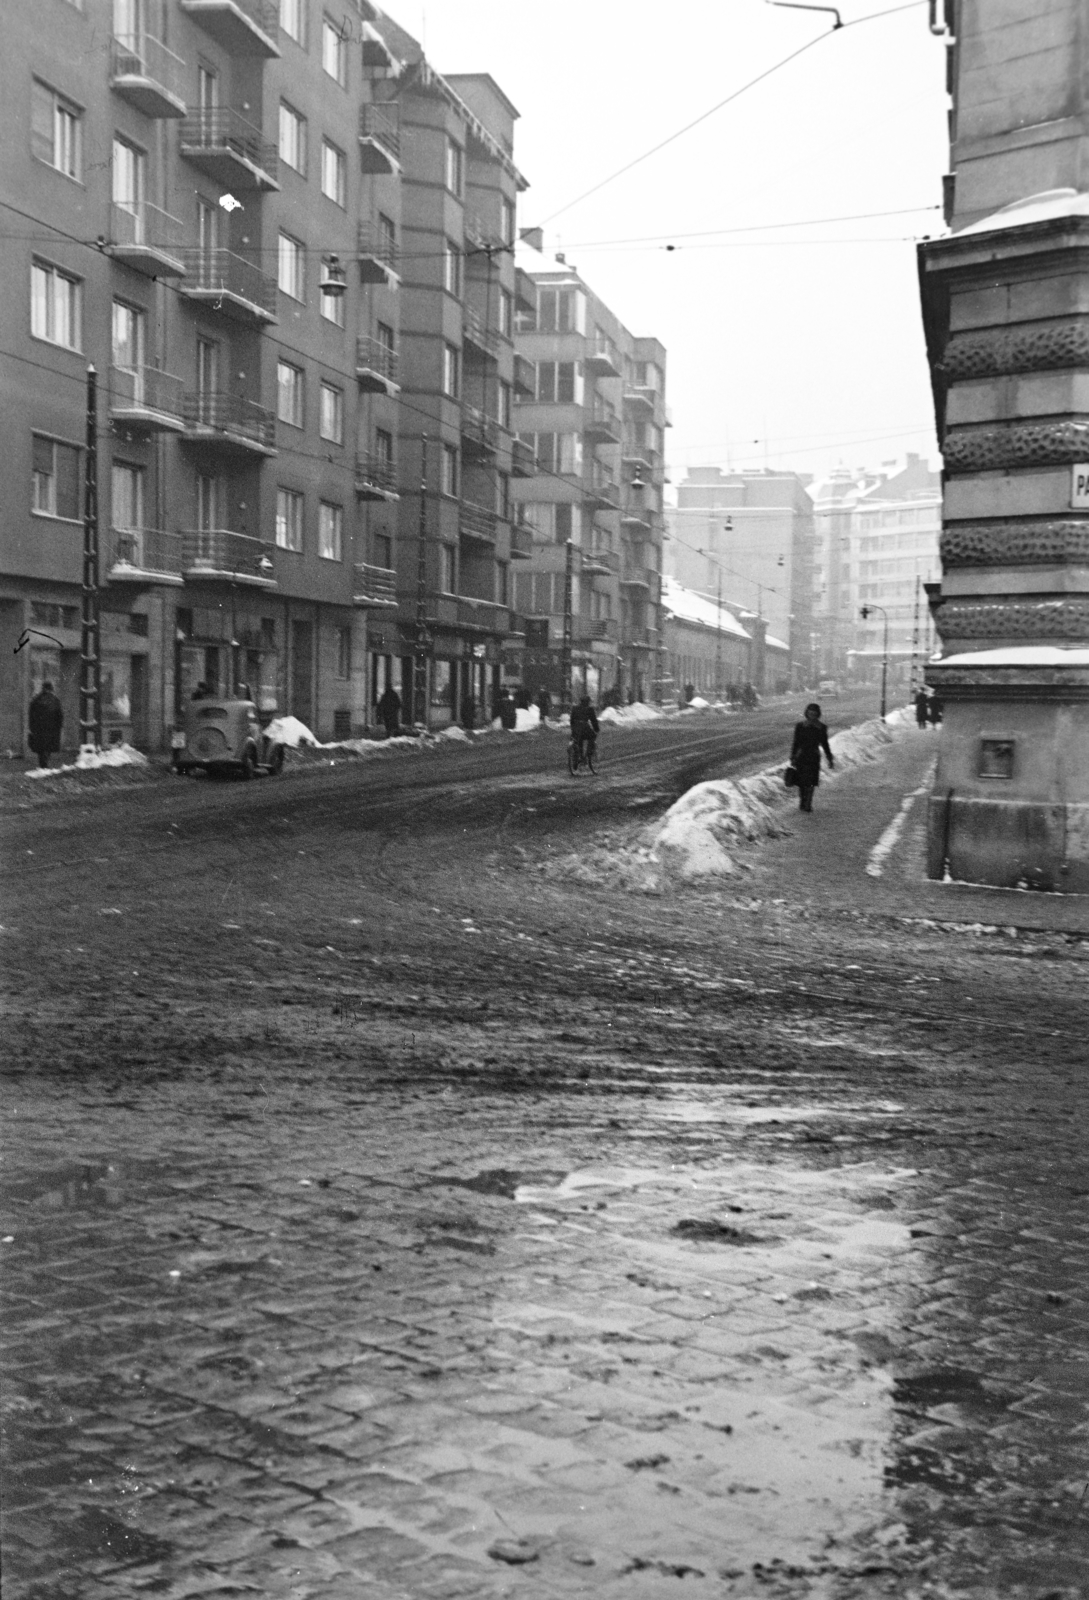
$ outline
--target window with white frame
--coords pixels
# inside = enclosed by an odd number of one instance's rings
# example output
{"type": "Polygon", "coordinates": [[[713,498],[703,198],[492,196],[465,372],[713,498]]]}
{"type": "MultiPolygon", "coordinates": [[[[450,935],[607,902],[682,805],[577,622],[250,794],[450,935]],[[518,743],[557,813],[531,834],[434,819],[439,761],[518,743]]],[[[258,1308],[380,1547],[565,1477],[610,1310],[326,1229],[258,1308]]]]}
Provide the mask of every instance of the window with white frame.
{"type": "Polygon", "coordinates": [[[280,0],[279,11],[279,25],[283,32],[301,45],[305,45],[306,0],[280,0]]]}
{"type": "Polygon", "coordinates": [[[446,157],[445,170],[446,188],[454,195],[460,197],[463,191],[464,155],[462,148],[454,141],[448,138],[446,148],[446,157]]]}
{"type": "Polygon", "coordinates": [[[319,504],[319,553],[322,559],[342,561],[343,531],[343,507],[322,500],[319,504]]]}
{"type": "Polygon", "coordinates": [[[439,585],[442,592],[451,594],[456,593],[456,549],[451,545],[443,544],[439,546],[440,564],[439,585]]]}
{"type": "Polygon", "coordinates": [[[33,156],[69,177],[78,180],[81,176],[81,135],[82,113],[78,107],[40,80],[32,79],[31,148],[33,156]]]}
{"type": "Polygon", "coordinates": [[[443,271],[443,289],[459,299],[462,293],[462,252],[454,242],[447,238],[444,242],[443,271]]]}
{"type": "Polygon", "coordinates": [[[80,515],[80,452],[77,446],[36,434],[32,438],[32,510],[37,514],[77,521],[80,515]]]}
{"type": "Polygon", "coordinates": [[[441,474],[441,489],[443,494],[456,498],[460,492],[460,466],[459,453],[456,446],[444,443],[442,449],[441,474]]]}
{"type": "Polygon", "coordinates": [[[114,367],[127,371],[139,371],[144,365],[146,319],[144,311],[123,301],[115,300],[112,307],[112,363],[114,367]]]}
{"type": "Polygon", "coordinates": [[[581,291],[571,288],[539,289],[537,327],[541,332],[573,332],[586,333],[586,300],[581,291]]]}
{"type": "Polygon", "coordinates": [[[81,281],[49,263],[33,261],[31,271],[31,332],[36,337],[77,351],[81,344],[81,314],[82,286],[81,281]]]}
{"type": "Polygon", "coordinates": [[[284,163],[301,174],[305,174],[306,166],[306,119],[288,103],[281,101],[279,111],[279,156],[284,163]]]}
{"type": "Polygon", "coordinates": [[[114,529],[125,531],[139,530],[145,526],[144,516],[145,500],[145,470],[143,466],[115,461],[111,468],[111,524],[114,529]]]}
{"type": "Polygon", "coordinates": [[[276,493],[276,507],[275,540],[277,547],[300,553],[303,548],[303,520],[304,498],[302,492],[280,487],[276,493]]]}
{"type": "Polygon", "coordinates": [[[392,472],[394,464],[393,434],[388,430],[376,427],[374,438],[374,454],[379,465],[388,472],[392,472]]]}
{"type": "Polygon", "coordinates": [[[322,193],[344,209],[347,204],[347,166],[345,153],[327,139],[323,139],[321,161],[321,185],[322,193]]]}
{"type": "Polygon", "coordinates": [[[582,403],[584,390],[581,363],[544,361],[537,364],[537,400],[543,402],[582,403]]]}
{"type": "Polygon", "coordinates": [[[443,393],[452,398],[458,398],[460,393],[460,350],[446,342],[443,351],[443,393]]]}
{"type": "Polygon", "coordinates": [[[145,152],[125,139],[115,135],[112,150],[112,197],[113,203],[139,218],[145,192],[146,159],[145,152]]]}
{"type": "Polygon", "coordinates": [[[497,390],[497,419],[502,427],[509,430],[511,425],[512,411],[512,385],[503,380],[499,380],[497,390]]]}
{"type": "Polygon", "coordinates": [[[304,427],[304,373],[302,369],[280,358],[277,363],[277,416],[280,421],[298,428],[304,427]]]}
{"type": "Polygon", "coordinates": [[[278,256],[278,285],[280,290],[298,301],[305,300],[305,247],[301,242],[281,231],[279,235],[278,256]]]}
{"type": "Polygon", "coordinates": [[[337,444],[342,444],[344,440],[343,390],[322,380],[320,387],[320,433],[322,438],[337,444]]]}
{"type": "Polygon", "coordinates": [[[507,291],[500,288],[499,297],[499,331],[501,335],[509,339],[513,337],[513,296],[507,291]]]}
{"type": "Polygon", "coordinates": [[[322,66],[326,73],[342,86],[347,84],[347,40],[340,27],[325,15],[322,26],[322,66]]]}

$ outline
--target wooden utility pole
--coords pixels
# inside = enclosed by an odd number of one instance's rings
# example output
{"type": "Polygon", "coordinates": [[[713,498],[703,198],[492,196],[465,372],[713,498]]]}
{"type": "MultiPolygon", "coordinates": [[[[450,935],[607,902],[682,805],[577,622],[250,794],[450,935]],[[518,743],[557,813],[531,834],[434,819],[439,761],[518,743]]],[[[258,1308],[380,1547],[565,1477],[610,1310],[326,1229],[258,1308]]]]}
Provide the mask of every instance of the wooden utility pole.
{"type": "Polygon", "coordinates": [[[87,369],[83,539],[83,576],[81,621],[80,744],[100,747],[102,742],[99,582],[99,532],[97,478],[97,373],[93,365],[87,369]]]}
{"type": "Polygon", "coordinates": [[[413,722],[427,726],[427,654],[431,641],[426,618],[427,540],[427,463],[428,435],[421,436],[421,465],[416,608],[413,686],[413,722]]]}
{"type": "Polygon", "coordinates": [[[563,633],[561,656],[561,685],[562,709],[570,709],[573,703],[572,664],[573,634],[573,577],[574,543],[570,538],[566,543],[565,554],[563,633]]]}

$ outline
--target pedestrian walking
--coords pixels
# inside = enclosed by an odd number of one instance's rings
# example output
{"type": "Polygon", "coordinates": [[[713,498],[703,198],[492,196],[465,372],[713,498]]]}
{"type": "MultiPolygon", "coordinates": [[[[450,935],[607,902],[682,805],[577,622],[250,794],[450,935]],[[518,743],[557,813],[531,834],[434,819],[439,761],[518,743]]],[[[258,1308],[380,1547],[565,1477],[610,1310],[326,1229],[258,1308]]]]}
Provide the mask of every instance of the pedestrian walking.
{"type": "Polygon", "coordinates": [[[921,729],[927,726],[929,718],[929,697],[925,686],[920,686],[914,697],[915,714],[917,726],[921,729]]]}
{"type": "Polygon", "coordinates": [[[504,687],[500,694],[497,707],[497,714],[503,728],[508,731],[514,730],[517,725],[517,707],[508,689],[504,687]]]}
{"type": "Polygon", "coordinates": [[[398,734],[400,726],[401,699],[390,683],[377,702],[376,707],[379,716],[385,728],[388,737],[392,737],[398,734]]]}
{"type": "Polygon", "coordinates": [[[821,707],[812,701],[805,709],[803,719],[795,725],[790,762],[796,772],[799,791],[799,810],[811,813],[814,792],[819,783],[822,750],[827,758],[830,769],[834,769],[834,760],[829,746],[827,729],[821,718],[821,707]]]}
{"type": "Polygon", "coordinates": [[[30,701],[28,711],[28,743],[31,749],[38,757],[39,767],[48,767],[51,755],[60,749],[63,720],[63,711],[60,700],[56,695],[51,681],[45,680],[41,689],[30,701]]]}
{"type": "Polygon", "coordinates": [[[935,726],[940,725],[943,719],[943,704],[936,692],[929,697],[928,708],[928,715],[930,723],[935,726]]]}
{"type": "Polygon", "coordinates": [[[547,688],[541,687],[536,696],[536,704],[538,708],[542,725],[551,717],[552,711],[551,697],[547,688]]]}

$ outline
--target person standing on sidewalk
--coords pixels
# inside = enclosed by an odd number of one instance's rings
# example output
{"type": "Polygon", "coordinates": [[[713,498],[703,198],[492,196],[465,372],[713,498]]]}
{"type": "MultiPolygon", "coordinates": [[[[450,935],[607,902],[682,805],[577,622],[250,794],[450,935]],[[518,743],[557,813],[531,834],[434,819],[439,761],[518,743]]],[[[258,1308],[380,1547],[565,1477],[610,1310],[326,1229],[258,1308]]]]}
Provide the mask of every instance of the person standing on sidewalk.
{"type": "Polygon", "coordinates": [[[822,750],[827,758],[830,769],[834,769],[834,761],[829,745],[826,725],[821,721],[821,707],[815,702],[806,706],[803,719],[795,725],[790,763],[796,769],[799,792],[799,810],[811,813],[814,792],[819,783],[822,750]]]}
{"type": "Polygon", "coordinates": [[[923,729],[927,726],[929,718],[929,697],[925,686],[920,686],[914,697],[914,704],[917,727],[923,729]]]}
{"type": "Polygon", "coordinates": [[[28,745],[37,756],[40,767],[48,767],[51,755],[60,749],[63,720],[63,712],[60,700],[55,694],[52,682],[47,680],[43,684],[41,689],[30,701],[28,711],[28,745]]]}

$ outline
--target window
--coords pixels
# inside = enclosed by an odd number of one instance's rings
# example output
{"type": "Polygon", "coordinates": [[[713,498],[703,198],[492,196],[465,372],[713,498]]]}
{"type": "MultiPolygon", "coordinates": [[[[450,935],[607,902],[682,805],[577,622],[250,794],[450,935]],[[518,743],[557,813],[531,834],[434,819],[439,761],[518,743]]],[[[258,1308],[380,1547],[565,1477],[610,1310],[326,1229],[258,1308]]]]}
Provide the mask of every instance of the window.
{"type": "Polygon", "coordinates": [[[303,370],[283,360],[277,360],[277,415],[279,420],[298,428],[304,427],[304,374],[303,370]]]}
{"type": "Polygon", "coordinates": [[[219,102],[219,81],[217,72],[212,68],[202,63],[198,67],[198,109],[202,112],[211,112],[218,108],[219,102]]]}
{"type": "Polygon", "coordinates": [[[216,205],[198,196],[197,205],[197,241],[201,259],[201,266],[206,270],[211,264],[211,258],[218,245],[218,215],[216,205]]]}
{"type": "Polygon", "coordinates": [[[300,45],[305,45],[306,0],[280,0],[279,13],[279,27],[300,45]]]}
{"type": "Polygon", "coordinates": [[[385,261],[392,262],[396,259],[396,229],[393,220],[383,213],[378,214],[378,228],[380,245],[385,261]]]}
{"type": "Polygon", "coordinates": [[[329,291],[323,287],[320,291],[319,300],[319,306],[321,317],[341,328],[345,327],[347,296],[345,292],[338,293],[329,291]]]}
{"type": "Polygon", "coordinates": [[[393,434],[387,430],[378,427],[375,431],[375,448],[374,453],[378,463],[382,467],[392,472],[394,463],[393,434]]]}
{"type": "Polygon", "coordinates": [[[337,666],[336,675],[338,679],[345,680],[350,679],[352,668],[352,637],[350,628],[342,628],[337,630],[337,666]]]}
{"type": "Polygon", "coordinates": [[[463,188],[464,156],[461,147],[452,140],[448,138],[446,148],[445,176],[447,189],[456,196],[461,196],[463,188]]]}
{"type": "Polygon", "coordinates": [[[499,379],[497,395],[497,419],[502,427],[509,430],[511,424],[512,406],[512,385],[499,379]]]}
{"type": "Polygon", "coordinates": [[[205,531],[216,529],[220,521],[220,509],[223,499],[223,488],[220,480],[214,476],[198,475],[196,482],[196,517],[198,530],[205,531]]]}
{"type": "Polygon", "coordinates": [[[372,541],[372,551],[375,564],[388,570],[392,570],[392,563],[393,541],[389,535],[375,534],[372,541]]]}
{"type": "Polygon", "coordinates": [[[501,289],[499,295],[499,333],[508,339],[512,337],[513,329],[513,297],[508,291],[501,289]]]}
{"type": "Polygon", "coordinates": [[[518,435],[532,447],[539,467],[542,471],[576,475],[581,474],[583,462],[582,439],[580,434],[539,433],[518,435]]]}
{"type": "Polygon", "coordinates": [[[443,286],[445,290],[460,299],[462,291],[462,253],[456,244],[447,238],[444,244],[443,269],[443,286]]]}
{"type": "Polygon", "coordinates": [[[538,297],[538,327],[540,331],[557,332],[585,332],[585,297],[574,288],[549,289],[541,288],[538,297]]]}
{"type": "Polygon", "coordinates": [[[203,339],[197,339],[196,362],[197,390],[199,395],[207,395],[215,393],[218,388],[218,346],[215,342],[203,339]]]}
{"type": "Polygon", "coordinates": [[[338,388],[323,381],[320,387],[320,431],[321,437],[337,444],[343,444],[344,435],[343,418],[343,392],[338,388]]]}
{"type": "Polygon", "coordinates": [[[443,494],[454,497],[459,495],[460,478],[459,467],[460,466],[458,449],[454,446],[449,444],[444,444],[442,450],[441,475],[441,490],[443,494]]]}
{"type": "Polygon", "coordinates": [[[981,778],[998,779],[1012,779],[1014,775],[1014,763],[1015,741],[1010,738],[982,738],[980,748],[978,774],[981,778]]]}
{"type": "Polygon", "coordinates": [[[395,335],[393,327],[378,320],[376,327],[376,337],[387,358],[386,372],[392,375],[394,371],[395,341],[395,335]]]}
{"type": "Polygon", "coordinates": [[[304,498],[301,492],[278,487],[276,499],[276,513],[275,540],[277,547],[301,553],[303,546],[303,514],[304,498]]]}
{"type": "Polygon", "coordinates": [[[114,462],[111,469],[111,523],[113,528],[124,531],[144,528],[144,508],[145,470],[141,466],[114,462]]]}
{"type": "Polygon", "coordinates": [[[509,563],[501,562],[496,565],[496,598],[499,603],[506,605],[510,603],[509,563]]]}
{"type": "Polygon", "coordinates": [[[306,167],[306,119],[285,102],[281,102],[279,110],[279,155],[281,160],[299,173],[304,174],[306,167]]]}
{"type": "Polygon", "coordinates": [[[346,86],[347,70],[347,56],[346,39],[339,27],[326,16],[323,20],[322,31],[322,64],[326,73],[333,78],[342,86],[346,86]]]}
{"type": "Polygon", "coordinates": [[[299,301],[303,301],[305,297],[305,248],[300,242],[282,231],[279,235],[278,264],[278,283],[280,290],[299,301]]]}
{"type": "Polygon", "coordinates": [[[343,510],[341,506],[322,501],[319,504],[319,554],[324,559],[340,561],[342,557],[343,517],[343,510]]]}
{"type": "Polygon", "coordinates": [[[31,128],[31,148],[33,156],[77,181],[81,175],[81,111],[41,81],[34,79],[32,85],[31,128]]]}
{"type": "Polygon", "coordinates": [[[126,140],[115,136],[112,151],[112,199],[116,205],[138,216],[144,199],[146,158],[144,152],[126,140]]]}
{"type": "Polygon", "coordinates": [[[556,542],[564,545],[569,539],[579,544],[581,537],[581,513],[579,508],[569,504],[557,504],[554,529],[556,542]]]}
{"type": "Polygon", "coordinates": [[[343,208],[347,206],[346,181],[346,158],[344,152],[327,140],[323,140],[321,160],[321,185],[322,193],[343,208]]]}
{"type": "Polygon", "coordinates": [[[454,399],[458,398],[460,391],[460,353],[457,348],[447,343],[444,347],[443,354],[443,392],[454,399]]]}
{"type": "Polygon", "coordinates": [[[537,372],[537,400],[542,401],[567,403],[582,402],[583,388],[581,364],[572,362],[539,362],[537,372]]]}
{"type": "Polygon", "coordinates": [[[31,330],[34,336],[77,351],[81,343],[81,281],[48,264],[35,261],[32,266],[31,330]]]}
{"type": "Polygon", "coordinates": [[[439,582],[441,591],[445,593],[456,593],[456,552],[454,547],[443,543],[440,547],[440,573],[439,582]]]}
{"type": "Polygon", "coordinates": [[[120,301],[114,301],[112,311],[112,363],[116,368],[131,371],[141,368],[144,364],[145,334],[145,312],[120,301]]]}
{"type": "Polygon", "coordinates": [[[80,452],[77,447],[38,435],[32,435],[32,510],[40,514],[77,521],[80,515],[80,452]]]}
{"type": "Polygon", "coordinates": [[[505,244],[512,245],[515,241],[515,207],[513,202],[503,196],[500,203],[501,231],[502,239],[505,244]]]}

